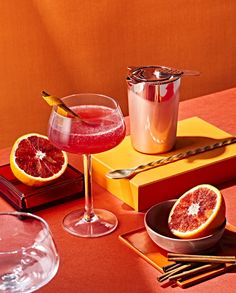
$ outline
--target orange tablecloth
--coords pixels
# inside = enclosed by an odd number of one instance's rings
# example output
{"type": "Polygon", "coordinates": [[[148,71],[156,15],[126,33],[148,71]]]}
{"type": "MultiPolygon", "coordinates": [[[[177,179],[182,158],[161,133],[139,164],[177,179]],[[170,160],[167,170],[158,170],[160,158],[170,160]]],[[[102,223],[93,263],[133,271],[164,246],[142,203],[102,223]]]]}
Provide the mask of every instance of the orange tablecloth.
{"type": "MultiPolygon", "coordinates": [[[[37,214],[45,219],[48,223],[52,231],[60,256],[60,265],[58,273],[53,280],[39,291],[43,293],[52,292],[78,292],[83,293],[94,292],[99,293],[114,292],[182,292],[181,288],[162,287],[155,279],[161,274],[153,267],[123,244],[117,237],[121,234],[143,226],[143,213],[134,211],[115,197],[95,183],[93,184],[94,196],[94,203],[95,207],[108,209],[115,213],[119,220],[119,225],[116,231],[109,235],[104,237],[93,239],[88,239],[78,238],[67,233],[63,230],[61,225],[63,217],[71,211],[84,205],[84,199],[79,199],[37,212],[37,214]]],[[[216,93],[180,103],[179,120],[194,116],[198,116],[226,131],[236,136],[236,87],[225,91],[216,93]]],[[[191,292],[222,292],[226,293],[236,291],[236,272],[231,272],[184,290],[191,292]]],[[[227,207],[227,219],[231,224],[236,225],[236,219],[235,215],[236,207],[236,177],[235,180],[219,186],[225,198],[227,207]]],[[[0,150],[0,164],[7,163],[9,155],[9,149],[0,150]]],[[[14,209],[2,199],[0,199],[0,212],[14,209]]],[[[70,164],[81,167],[81,158],[74,156],[70,156],[70,164]]]]}

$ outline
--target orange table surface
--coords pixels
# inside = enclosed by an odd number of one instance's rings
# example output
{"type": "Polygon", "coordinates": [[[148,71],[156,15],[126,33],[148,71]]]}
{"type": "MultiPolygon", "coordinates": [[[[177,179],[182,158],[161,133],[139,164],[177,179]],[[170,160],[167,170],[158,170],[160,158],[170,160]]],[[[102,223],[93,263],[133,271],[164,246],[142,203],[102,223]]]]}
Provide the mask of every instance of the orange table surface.
{"type": "MultiPolygon", "coordinates": [[[[160,274],[157,270],[123,244],[118,238],[119,235],[143,226],[144,213],[134,211],[117,198],[101,187],[94,183],[93,186],[95,207],[108,209],[116,214],[119,221],[119,225],[115,232],[107,236],[94,239],[88,239],[78,238],[67,233],[62,228],[61,223],[65,215],[76,208],[84,207],[84,199],[79,199],[43,210],[36,213],[47,221],[50,227],[57,245],[60,257],[60,265],[58,273],[52,281],[38,291],[43,293],[54,292],[75,292],[86,293],[94,292],[98,293],[115,292],[173,292],[181,292],[185,290],[188,292],[213,292],[234,292],[236,289],[236,271],[222,275],[186,289],[167,287],[160,284],[156,279],[160,274]]],[[[194,116],[197,116],[236,136],[236,88],[231,89],[186,101],[180,103],[179,116],[179,120],[194,116]]],[[[220,188],[225,198],[227,209],[227,219],[231,224],[236,225],[236,219],[235,215],[236,207],[236,177],[235,180],[222,184],[220,188]]],[[[0,150],[0,164],[8,163],[10,148],[0,150]]],[[[73,155],[69,155],[70,163],[81,170],[82,164],[81,157],[73,155]]],[[[0,212],[14,209],[0,197],[0,212]]],[[[127,128],[129,132],[128,118],[127,120],[127,128]]]]}

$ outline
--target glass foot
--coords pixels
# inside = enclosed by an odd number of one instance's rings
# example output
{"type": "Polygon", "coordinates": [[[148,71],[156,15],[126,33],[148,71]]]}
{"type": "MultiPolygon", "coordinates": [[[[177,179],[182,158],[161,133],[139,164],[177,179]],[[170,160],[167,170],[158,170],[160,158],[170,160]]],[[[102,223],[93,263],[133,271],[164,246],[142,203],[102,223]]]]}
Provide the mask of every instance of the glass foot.
{"type": "Polygon", "coordinates": [[[105,235],[110,233],[115,230],[118,224],[118,220],[114,214],[106,210],[100,209],[94,209],[94,215],[89,222],[84,217],[84,209],[80,209],[82,210],[77,210],[73,211],[67,215],[65,217],[63,221],[63,228],[68,232],[76,236],[85,237],[97,237],[105,235]]]}

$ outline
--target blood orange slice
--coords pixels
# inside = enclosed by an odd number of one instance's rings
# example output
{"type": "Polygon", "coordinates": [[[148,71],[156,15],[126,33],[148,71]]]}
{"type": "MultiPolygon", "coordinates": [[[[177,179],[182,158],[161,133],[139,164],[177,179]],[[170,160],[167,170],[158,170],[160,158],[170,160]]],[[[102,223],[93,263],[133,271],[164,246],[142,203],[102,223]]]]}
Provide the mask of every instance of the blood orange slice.
{"type": "Polygon", "coordinates": [[[225,203],[223,197],[221,193],[216,187],[206,184],[202,184],[195,187],[191,189],[182,195],[175,203],[170,212],[168,220],[168,224],[170,229],[173,234],[181,238],[193,238],[202,237],[210,234],[216,230],[225,220],[225,203]]]}
{"type": "Polygon", "coordinates": [[[47,137],[36,133],[31,133],[23,136],[17,139],[12,148],[10,156],[10,166],[12,171],[16,178],[25,184],[31,186],[40,186],[48,184],[62,175],[66,169],[68,162],[67,154],[59,149],[52,145],[47,137]]]}

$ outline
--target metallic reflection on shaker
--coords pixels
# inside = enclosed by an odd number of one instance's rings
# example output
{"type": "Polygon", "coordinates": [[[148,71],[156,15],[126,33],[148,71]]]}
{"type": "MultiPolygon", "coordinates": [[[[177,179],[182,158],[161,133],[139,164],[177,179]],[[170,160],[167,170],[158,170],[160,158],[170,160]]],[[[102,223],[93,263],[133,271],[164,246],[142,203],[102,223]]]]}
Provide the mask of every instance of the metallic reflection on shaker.
{"type": "Polygon", "coordinates": [[[130,131],[132,146],[138,151],[144,153],[151,154],[167,152],[173,148],[176,140],[177,122],[178,114],[179,98],[180,80],[183,72],[169,68],[160,66],[144,66],[146,67],[133,68],[131,69],[127,78],[130,122],[130,131]]]}

